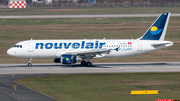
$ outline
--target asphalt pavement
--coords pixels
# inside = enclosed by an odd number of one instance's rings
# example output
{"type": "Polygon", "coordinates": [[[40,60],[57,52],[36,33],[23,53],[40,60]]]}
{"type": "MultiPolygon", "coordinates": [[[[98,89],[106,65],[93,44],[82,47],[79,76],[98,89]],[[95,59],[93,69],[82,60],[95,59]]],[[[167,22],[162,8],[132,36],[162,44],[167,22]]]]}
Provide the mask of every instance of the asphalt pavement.
{"type": "Polygon", "coordinates": [[[30,77],[36,76],[51,75],[49,74],[29,74],[31,75],[25,74],[14,74],[14,76],[9,74],[4,75],[0,74],[0,101],[59,101],[53,98],[43,94],[35,91],[31,89],[25,87],[15,82],[16,79],[30,77]],[[14,86],[14,85],[17,86],[15,91],[14,86]]]}
{"type": "Polygon", "coordinates": [[[79,65],[81,64],[69,65],[63,65],[55,63],[40,63],[33,64],[33,66],[28,68],[27,64],[0,64],[0,101],[57,101],[57,100],[53,98],[41,93],[28,88],[21,85],[15,82],[16,79],[24,78],[28,77],[39,76],[51,75],[60,74],[58,75],[65,74],[86,73],[130,73],[159,72],[180,72],[180,62],[123,62],[119,63],[93,63],[93,67],[87,67],[79,65]],[[17,85],[17,89],[15,91],[13,85],[17,85]]]}
{"type": "Polygon", "coordinates": [[[0,74],[40,74],[65,73],[129,73],[148,72],[180,72],[180,62],[119,62],[113,63],[91,63],[93,64],[92,67],[81,66],[80,64],[68,65],[63,65],[59,63],[34,63],[32,67],[28,67],[27,64],[0,64],[0,74]]]}
{"type": "MultiPolygon", "coordinates": [[[[110,17],[114,18],[113,17],[117,18],[118,17],[157,17],[161,14],[92,14],[90,15],[23,15],[9,16],[3,15],[5,16],[0,16],[0,19],[20,19],[24,18],[22,19],[29,18],[92,18],[103,17],[105,18],[110,17]]],[[[171,17],[180,17],[180,14],[176,13],[178,14],[171,14],[171,17]]]]}

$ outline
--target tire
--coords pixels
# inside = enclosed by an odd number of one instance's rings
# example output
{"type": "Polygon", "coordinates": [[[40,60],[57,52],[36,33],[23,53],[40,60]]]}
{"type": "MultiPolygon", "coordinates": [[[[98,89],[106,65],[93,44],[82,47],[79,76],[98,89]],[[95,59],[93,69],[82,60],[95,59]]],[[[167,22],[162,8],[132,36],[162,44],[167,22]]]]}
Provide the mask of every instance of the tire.
{"type": "Polygon", "coordinates": [[[33,65],[30,63],[28,63],[28,67],[31,67],[33,65]]]}
{"type": "Polygon", "coordinates": [[[86,64],[86,61],[81,61],[81,65],[84,66],[86,66],[87,62],[86,64]]]}
{"type": "Polygon", "coordinates": [[[87,62],[86,66],[87,64],[87,67],[91,67],[92,65],[92,63],[91,62],[87,62]]]}

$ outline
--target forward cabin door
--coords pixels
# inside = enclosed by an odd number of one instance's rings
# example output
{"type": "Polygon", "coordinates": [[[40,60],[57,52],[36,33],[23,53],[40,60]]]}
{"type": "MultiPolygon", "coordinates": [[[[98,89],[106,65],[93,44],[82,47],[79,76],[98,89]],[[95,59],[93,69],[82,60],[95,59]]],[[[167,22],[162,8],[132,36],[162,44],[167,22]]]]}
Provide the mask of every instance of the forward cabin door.
{"type": "Polygon", "coordinates": [[[143,51],[142,42],[141,41],[137,41],[137,51],[143,51]]]}
{"type": "Polygon", "coordinates": [[[30,42],[28,44],[28,52],[33,52],[33,44],[34,43],[30,42]]]}

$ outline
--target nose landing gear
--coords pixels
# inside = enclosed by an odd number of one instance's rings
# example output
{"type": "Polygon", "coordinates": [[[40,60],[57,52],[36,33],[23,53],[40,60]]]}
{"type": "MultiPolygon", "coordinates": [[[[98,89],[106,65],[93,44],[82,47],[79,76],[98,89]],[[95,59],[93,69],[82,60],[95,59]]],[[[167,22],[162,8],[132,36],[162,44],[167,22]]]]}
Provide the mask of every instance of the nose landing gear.
{"type": "Polygon", "coordinates": [[[30,67],[32,66],[32,62],[31,64],[32,59],[30,58],[29,57],[29,61],[27,66],[30,67]]]}

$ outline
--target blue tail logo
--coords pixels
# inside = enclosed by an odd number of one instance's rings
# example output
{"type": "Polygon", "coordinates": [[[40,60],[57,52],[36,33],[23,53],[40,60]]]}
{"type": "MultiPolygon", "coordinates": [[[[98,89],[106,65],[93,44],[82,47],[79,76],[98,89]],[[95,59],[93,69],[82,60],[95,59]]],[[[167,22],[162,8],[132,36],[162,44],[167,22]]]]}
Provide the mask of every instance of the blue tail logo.
{"type": "Polygon", "coordinates": [[[155,35],[159,34],[162,30],[163,29],[159,29],[155,26],[151,27],[150,33],[154,35],[155,35]]]}
{"type": "Polygon", "coordinates": [[[141,40],[164,40],[166,32],[169,19],[170,15],[170,13],[162,13],[156,20],[149,28],[145,33],[140,39],[141,40]]]}

